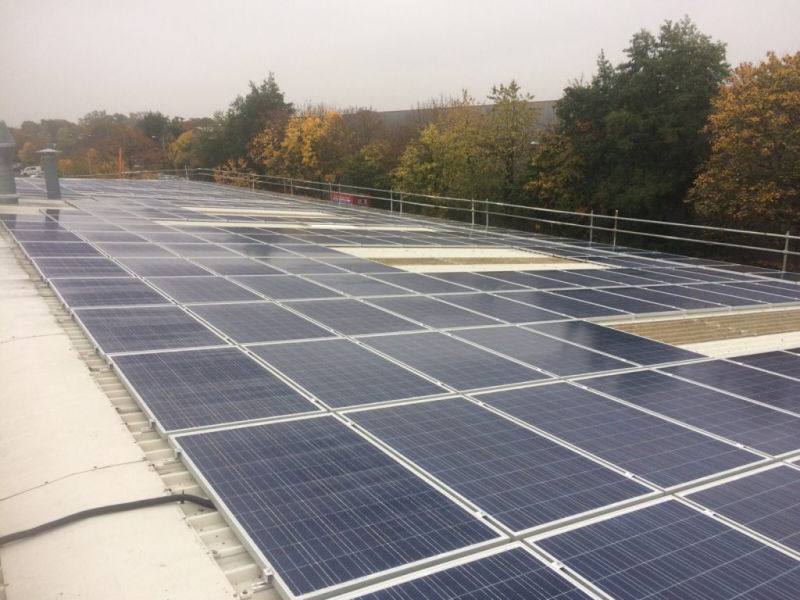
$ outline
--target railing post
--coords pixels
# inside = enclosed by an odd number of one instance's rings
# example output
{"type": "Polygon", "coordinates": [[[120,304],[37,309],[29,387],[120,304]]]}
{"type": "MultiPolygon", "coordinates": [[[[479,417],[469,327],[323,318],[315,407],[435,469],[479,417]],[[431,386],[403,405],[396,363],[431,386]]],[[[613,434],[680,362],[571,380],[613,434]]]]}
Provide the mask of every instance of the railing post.
{"type": "Polygon", "coordinates": [[[393,213],[393,190],[390,190],[390,213],[393,213]]]}
{"type": "Polygon", "coordinates": [[[332,182],[329,182],[329,199],[332,203],[333,201],[333,193],[332,182]]]}
{"type": "Polygon", "coordinates": [[[618,217],[618,213],[619,213],[618,209],[615,209],[614,221],[613,226],[613,231],[612,248],[616,248],[617,231],[618,217]]]}
{"type": "Polygon", "coordinates": [[[403,213],[403,194],[401,193],[399,201],[399,214],[402,215],[403,213]]]}
{"type": "Polygon", "coordinates": [[[294,196],[293,187],[293,181],[290,177],[289,182],[290,195],[294,196]]]}
{"type": "Polygon", "coordinates": [[[789,249],[790,235],[790,231],[787,231],[786,234],[783,255],[782,268],[782,272],[785,273],[787,268],[787,262],[789,249]]]}
{"type": "Polygon", "coordinates": [[[485,201],[485,230],[488,231],[489,227],[489,204],[488,197],[485,201]]]}
{"type": "Polygon", "coordinates": [[[589,236],[589,239],[590,245],[593,241],[593,219],[594,215],[593,212],[593,208],[590,212],[589,236]]]}
{"type": "Polygon", "coordinates": [[[251,190],[254,191],[255,189],[255,174],[251,174],[251,190]]]}
{"type": "Polygon", "coordinates": [[[475,202],[473,197],[471,200],[471,227],[474,228],[475,224],[475,202]]]}

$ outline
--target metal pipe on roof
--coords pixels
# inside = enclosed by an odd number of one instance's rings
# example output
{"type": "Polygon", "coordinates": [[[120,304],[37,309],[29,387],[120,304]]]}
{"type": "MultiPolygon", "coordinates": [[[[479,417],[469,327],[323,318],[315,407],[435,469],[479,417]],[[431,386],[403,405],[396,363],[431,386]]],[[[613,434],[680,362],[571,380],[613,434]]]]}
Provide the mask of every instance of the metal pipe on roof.
{"type": "Polygon", "coordinates": [[[42,156],[42,166],[46,187],[48,199],[60,199],[61,197],[57,168],[57,162],[56,155],[60,152],[54,149],[44,149],[37,152],[42,156]]]}
{"type": "Polygon", "coordinates": [[[17,204],[19,199],[16,188],[13,172],[13,165],[16,152],[16,146],[9,130],[4,121],[0,121],[0,204],[17,204]]]}

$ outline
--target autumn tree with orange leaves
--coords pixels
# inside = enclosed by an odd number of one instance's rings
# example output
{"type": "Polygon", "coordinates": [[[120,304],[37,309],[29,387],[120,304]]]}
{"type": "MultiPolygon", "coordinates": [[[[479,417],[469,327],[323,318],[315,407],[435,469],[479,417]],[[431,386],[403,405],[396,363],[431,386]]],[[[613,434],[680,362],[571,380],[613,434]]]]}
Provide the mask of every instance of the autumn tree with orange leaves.
{"type": "Polygon", "coordinates": [[[768,53],[767,60],[757,65],[745,63],[736,68],[713,102],[713,110],[706,130],[711,134],[712,152],[689,196],[699,216],[717,223],[733,224],[748,228],[797,233],[800,228],[800,53],[779,58],[773,53],[768,53]]]}

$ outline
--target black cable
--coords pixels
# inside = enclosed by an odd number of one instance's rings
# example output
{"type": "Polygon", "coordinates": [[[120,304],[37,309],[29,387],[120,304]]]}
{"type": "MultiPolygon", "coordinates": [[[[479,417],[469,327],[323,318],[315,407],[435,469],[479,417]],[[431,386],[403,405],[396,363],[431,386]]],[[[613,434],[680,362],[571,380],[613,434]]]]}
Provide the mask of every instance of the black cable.
{"type": "Polygon", "coordinates": [[[182,494],[169,495],[110,505],[84,510],[26,530],[0,536],[0,546],[14,541],[32,536],[78,521],[91,517],[176,502],[190,502],[209,509],[215,509],[214,505],[210,500],[197,496],[180,493],[182,494]]]}

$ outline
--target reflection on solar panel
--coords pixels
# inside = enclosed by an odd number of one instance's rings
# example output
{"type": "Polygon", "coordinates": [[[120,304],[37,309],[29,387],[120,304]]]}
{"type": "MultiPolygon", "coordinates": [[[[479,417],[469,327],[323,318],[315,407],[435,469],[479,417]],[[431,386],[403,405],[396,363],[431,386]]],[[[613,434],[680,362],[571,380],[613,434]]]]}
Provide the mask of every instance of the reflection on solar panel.
{"type": "Polygon", "coordinates": [[[716,360],[708,362],[672,367],[665,370],[676,375],[768,404],[800,413],[800,381],[790,379],[726,361],[716,360]]]}
{"type": "Polygon", "coordinates": [[[17,229],[12,231],[13,237],[22,242],[78,242],[82,241],[78,236],[64,229],[17,229]]]}
{"type": "Polygon", "coordinates": [[[255,346],[250,349],[331,407],[341,407],[445,393],[445,390],[409,371],[347,340],[337,339],[261,346],[255,346]]]}
{"type": "Polygon", "coordinates": [[[314,300],[288,303],[293,309],[346,335],[355,335],[377,333],[385,333],[421,329],[416,324],[359,301],[350,299],[336,299],[332,300],[314,300]]]}
{"type": "Polygon", "coordinates": [[[573,299],[580,300],[606,307],[636,314],[657,313],[671,310],[669,306],[664,305],[608,293],[600,290],[592,289],[577,289],[573,290],[560,290],[552,293],[573,299]]]}
{"type": "Polygon", "coordinates": [[[188,276],[209,275],[208,271],[184,259],[178,258],[125,258],[118,261],[125,266],[138,275],[144,277],[171,276],[188,276]]]}
{"type": "Polygon", "coordinates": [[[800,470],[781,466],[723,484],[689,495],[691,499],[734,521],[745,525],[758,532],[795,550],[800,551],[800,470]]]}
{"type": "Polygon", "coordinates": [[[758,456],[688,429],[568,384],[556,384],[480,395],[480,399],[497,408],[663,487],[668,487],[687,482],[757,461],[758,456]]]}
{"type": "Polygon", "coordinates": [[[800,583],[800,562],[713,519],[680,504],[670,501],[567,532],[538,542],[542,547],[615,598],[625,599],[660,598],[793,598],[800,583]]]}
{"type": "Polygon", "coordinates": [[[622,311],[610,308],[545,292],[514,292],[501,294],[501,296],[548,310],[571,317],[584,318],[626,314],[622,311]]]}
{"type": "Polygon", "coordinates": [[[487,513],[514,530],[522,530],[648,493],[649,489],[607,468],[464,399],[445,400],[350,413],[349,417],[372,434],[460,493],[487,513]]]}
{"type": "Polygon", "coordinates": [[[139,280],[132,278],[93,278],[89,279],[58,279],[51,282],[59,294],[69,306],[75,307],[136,305],[149,304],[168,304],[167,299],[139,280]]]}
{"type": "Polygon", "coordinates": [[[779,454],[800,448],[800,419],[789,414],[656,372],[645,371],[581,380],[582,384],[650,410],[655,411],[705,430],[770,454],[779,454]]]}
{"type": "Polygon", "coordinates": [[[450,600],[479,598],[483,600],[577,600],[589,597],[557,574],[553,569],[544,565],[521,547],[510,550],[454,567],[363,596],[359,596],[359,600],[410,600],[427,599],[450,600]]]}
{"type": "Polygon", "coordinates": [[[195,277],[158,277],[150,278],[149,282],[162,290],[177,301],[184,303],[213,302],[228,302],[254,300],[260,299],[257,295],[230,281],[221,277],[213,276],[197,276],[195,277]]]}
{"type": "Polygon", "coordinates": [[[164,307],[81,309],[76,310],[76,315],[104,353],[131,352],[176,348],[185,348],[220,345],[225,342],[177,306],[164,307]]]}
{"type": "Polygon", "coordinates": [[[362,296],[390,296],[404,294],[410,294],[410,292],[384,282],[373,279],[364,275],[353,273],[311,275],[307,276],[310,280],[320,284],[334,289],[344,294],[357,297],[362,296]]]}
{"type": "Polygon", "coordinates": [[[235,341],[243,344],[250,343],[325,337],[331,337],[331,333],[315,324],[275,304],[264,302],[256,303],[230,304],[216,304],[193,306],[191,310],[235,341]]]}
{"type": "Polygon", "coordinates": [[[458,337],[471,341],[531,365],[561,376],[573,375],[619,369],[630,367],[630,363],[625,363],[613,358],[569,344],[517,327],[492,327],[488,328],[459,330],[453,333],[458,337]]]}
{"type": "MultiPolygon", "coordinates": [[[[497,324],[496,320],[459,308],[433,298],[421,296],[413,296],[411,297],[375,298],[369,300],[369,303],[399,314],[403,316],[434,328],[446,328],[497,324]]],[[[451,298],[446,296],[443,300],[451,298]]]]}
{"type": "Polygon", "coordinates": [[[341,295],[337,292],[326,288],[296,276],[290,275],[267,275],[265,276],[242,276],[232,278],[236,281],[272,299],[279,300],[306,299],[337,297],[341,295]]]}
{"type": "Polygon", "coordinates": [[[104,253],[113,258],[138,257],[144,258],[149,257],[174,257],[175,255],[162,247],[149,243],[97,243],[96,246],[101,249],[104,253]]]}
{"type": "Polygon", "coordinates": [[[371,337],[364,340],[366,344],[460,391],[495,386],[519,383],[542,379],[548,377],[539,372],[443,334],[432,332],[404,334],[371,337]]]}
{"type": "Polygon", "coordinates": [[[672,346],[592,323],[581,321],[562,321],[562,322],[538,324],[528,326],[532,330],[554,336],[567,341],[587,347],[601,350],[606,353],[643,365],[648,365],[701,358],[700,355],[672,346]]]}
{"type": "Polygon", "coordinates": [[[484,291],[513,290],[522,288],[519,285],[506,281],[484,276],[478,273],[436,273],[431,276],[450,282],[473,288],[477,290],[484,291]]]}
{"type": "Polygon", "coordinates": [[[255,275],[280,274],[278,270],[273,268],[262,262],[238,257],[240,258],[196,258],[195,262],[212,271],[221,275],[255,275]]]}
{"type": "Polygon", "coordinates": [[[373,274],[374,278],[420,293],[437,293],[460,292],[468,291],[465,287],[421,274],[397,272],[399,273],[389,273],[373,274]]]}
{"type": "Polygon", "coordinates": [[[291,592],[299,596],[403,565],[492,540],[497,537],[488,527],[341,423],[330,416],[179,437],[179,445],[274,568],[291,592]]]}
{"type": "Polygon", "coordinates": [[[254,360],[235,348],[180,351],[118,356],[114,358],[114,364],[137,392],[147,408],[165,431],[221,424],[318,410],[315,406],[254,360]]]}

